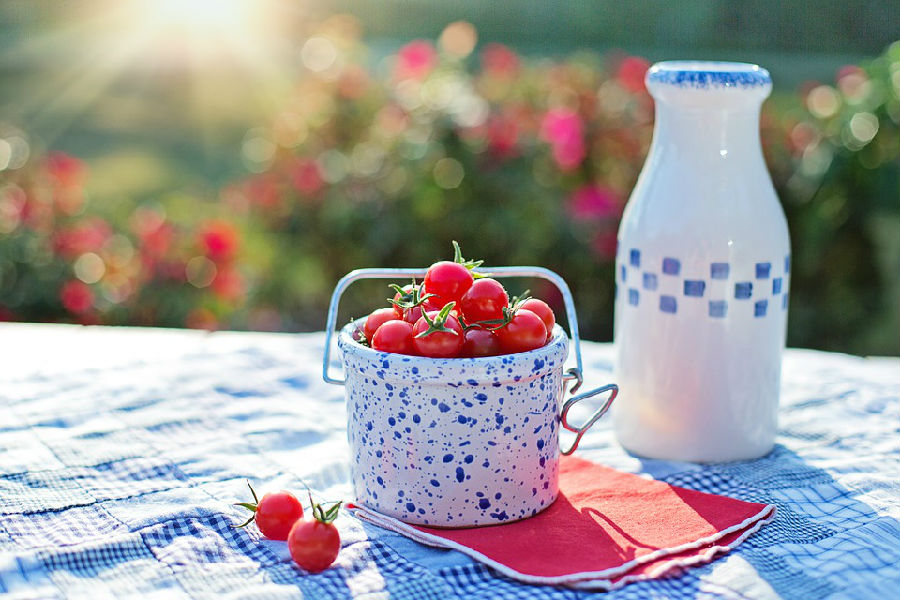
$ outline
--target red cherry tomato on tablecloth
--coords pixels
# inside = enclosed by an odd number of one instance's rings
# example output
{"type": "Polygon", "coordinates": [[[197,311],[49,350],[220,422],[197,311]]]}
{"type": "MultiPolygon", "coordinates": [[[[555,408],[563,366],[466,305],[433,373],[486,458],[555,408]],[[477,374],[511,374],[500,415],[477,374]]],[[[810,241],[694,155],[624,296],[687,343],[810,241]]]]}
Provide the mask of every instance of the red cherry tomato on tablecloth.
{"type": "Polygon", "coordinates": [[[541,318],[533,312],[527,309],[518,309],[510,322],[494,332],[500,342],[500,346],[504,353],[516,353],[529,351],[544,346],[547,339],[547,330],[541,318]]]}
{"type": "Polygon", "coordinates": [[[476,357],[493,356],[501,354],[500,344],[496,335],[492,332],[484,329],[476,328],[472,328],[465,331],[463,348],[461,352],[461,356],[468,357],[476,357]]]}
{"type": "Polygon", "coordinates": [[[377,329],[370,342],[372,348],[377,351],[410,355],[415,354],[413,343],[413,325],[405,321],[397,320],[391,320],[384,323],[377,329]]]}
{"type": "Polygon", "coordinates": [[[334,524],[330,521],[316,520],[300,520],[295,523],[288,536],[288,549],[293,560],[300,566],[311,573],[318,573],[329,567],[336,559],[340,550],[340,535],[334,524]]]}
{"type": "Polygon", "coordinates": [[[254,512],[253,516],[244,523],[242,527],[255,520],[260,531],[265,537],[274,540],[286,540],[292,527],[303,515],[303,509],[298,499],[289,492],[283,491],[267,493],[259,501],[251,485],[250,489],[254,499],[255,503],[240,503],[236,504],[254,512]]]}
{"type": "Polygon", "coordinates": [[[543,300],[532,298],[525,301],[521,306],[521,308],[529,310],[539,316],[544,323],[547,331],[547,339],[551,338],[555,322],[555,316],[551,308],[543,300]]]}
{"type": "Polygon", "coordinates": [[[503,319],[503,308],[509,304],[509,297],[503,286],[493,278],[483,278],[474,281],[469,289],[462,297],[459,303],[459,308],[467,324],[477,323],[475,322],[503,319]]]}
{"type": "Polygon", "coordinates": [[[459,302],[461,298],[473,284],[473,276],[468,268],[459,263],[447,261],[441,261],[430,266],[426,273],[423,284],[428,293],[438,296],[427,301],[426,311],[430,308],[438,309],[452,301],[459,302]]]}
{"type": "MultiPolygon", "coordinates": [[[[455,317],[448,315],[443,322],[443,327],[448,331],[433,331],[427,333],[431,327],[424,315],[413,327],[413,346],[417,354],[428,357],[441,358],[451,358],[459,356],[464,344],[464,331],[455,317]]],[[[433,321],[438,318],[439,313],[435,311],[426,311],[426,315],[433,321]]]]}
{"type": "Polygon", "coordinates": [[[378,328],[383,324],[389,321],[399,319],[393,308],[381,308],[372,312],[366,319],[363,330],[367,340],[371,343],[374,335],[378,328]]]}

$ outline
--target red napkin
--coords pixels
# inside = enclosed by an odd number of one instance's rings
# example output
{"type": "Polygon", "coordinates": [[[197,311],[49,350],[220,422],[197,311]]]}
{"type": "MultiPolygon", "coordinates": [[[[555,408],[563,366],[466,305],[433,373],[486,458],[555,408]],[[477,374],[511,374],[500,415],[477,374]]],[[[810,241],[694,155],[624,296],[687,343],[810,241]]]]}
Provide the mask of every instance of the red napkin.
{"type": "Polygon", "coordinates": [[[440,529],[410,525],[358,505],[353,508],[358,517],[428,545],[458,550],[510,577],[528,583],[565,585],[578,588],[612,590],[632,581],[655,578],[684,567],[705,563],[734,547],[774,517],[775,507],[676,487],[665,483],[618,471],[574,457],[561,457],[560,462],[560,496],[550,507],[533,517],[508,524],[466,529],[440,529]]]}

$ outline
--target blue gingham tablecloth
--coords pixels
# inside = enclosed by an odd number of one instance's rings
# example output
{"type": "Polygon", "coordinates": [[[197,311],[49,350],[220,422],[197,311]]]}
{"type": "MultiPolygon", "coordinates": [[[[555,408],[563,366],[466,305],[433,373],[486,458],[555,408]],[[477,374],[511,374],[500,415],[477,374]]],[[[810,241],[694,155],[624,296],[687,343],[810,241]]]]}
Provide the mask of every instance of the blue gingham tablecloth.
{"type": "MultiPolygon", "coordinates": [[[[231,503],[247,499],[247,479],[259,490],[303,490],[302,480],[327,499],[350,498],[343,390],[320,380],[323,334],[206,333],[185,331],[45,325],[0,324],[0,596],[11,599],[76,597],[223,598],[571,599],[591,596],[588,592],[520,584],[497,575],[458,552],[428,548],[343,514],[337,521],[344,543],[336,565],[319,575],[309,575],[293,565],[284,543],[262,539],[255,528],[234,529],[245,515],[231,503]]],[[[617,444],[608,423],[601,422],[583,439],[579,455],[626,471],[642,473],[680,486],[778,505],[777,518],[725,557],[672,578],[631,584],[602,598],[899,598],[900,589],[900,361],[791,350],[785,354],[778,444],[770,455],[755,461],[703,466],[630,457],[617,444]]],[[[584,343],[587,385],[609,380],[613,350],[609,344],[584,343]]]]}

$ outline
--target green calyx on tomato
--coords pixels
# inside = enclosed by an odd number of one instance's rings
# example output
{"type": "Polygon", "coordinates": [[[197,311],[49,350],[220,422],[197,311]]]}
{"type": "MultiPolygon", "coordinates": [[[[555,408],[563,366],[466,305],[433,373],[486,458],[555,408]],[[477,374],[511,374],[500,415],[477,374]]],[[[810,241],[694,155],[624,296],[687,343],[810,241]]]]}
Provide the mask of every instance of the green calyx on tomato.
{"type": "Polygon", "coordinates": [[[453,262],[457,263],[462,265],[472,272],[473,279],[483,278],[489,276],[473,271],[482,265],[484,261],[482,260],[478,260],[464,259],[461,252],[460,246],[457,241],[453,240],[452,243],[454,250],[454,257],[453,262]]]}
{"type": "Polygon", "coordinates": [[[456,331],[446,326],[446,323],[456,303],[454,300],[445,305],[437,314],[431,317],[425,312],[422,313],[422,317],[428,325],[429,328],[415,336],[417,338],[423,338],[437,332],[443,332],[450,333],[454,335],[459,335],[456,331]]]}
{"type": "Polygon", "coordinates": [[[391,284],[388,286],[396,292],[395,298],[389,298],[388,301],[394,306],[404,310],[422,306],[428,298],[435,297],[435,294],[428,293],[422,294],[422,289],[413,279],[412,284],[402,287],[396,284],[391,284]]]}
{"type": "Polygon", "coordinates": [[[509,306],[502,307],[502,317],[499,319],[495,319],[476,322],[468,325],[467,327],[482,327],[491,331],[495,331],[504,327],[511,322],[524,303],[532,298],[529,296],[530,290],[526,290],[519,296],[515,296],[510,299],[509,306]]]}
{"type": "Polygon", "coordinates": [[[256,512],[259,504],[259,500],[252,486],[248,480],[247,484],[255,501],[252,503],[246,502],[234,503],[235,506],[240,506],[249,510],[253,513],[245,522],[233,527],[237,528],[241,528],[245,527],[255,520],[256,516],[256,512]]]}
{"type": "Polygon", "coordinates": [[[332,506],[325,510],[322,504],[314,502],[310,493],[307,489],[311,508],[314,519],[322,523],[332,523],[337,517],[343,501],[334,502],[332,506]]]}

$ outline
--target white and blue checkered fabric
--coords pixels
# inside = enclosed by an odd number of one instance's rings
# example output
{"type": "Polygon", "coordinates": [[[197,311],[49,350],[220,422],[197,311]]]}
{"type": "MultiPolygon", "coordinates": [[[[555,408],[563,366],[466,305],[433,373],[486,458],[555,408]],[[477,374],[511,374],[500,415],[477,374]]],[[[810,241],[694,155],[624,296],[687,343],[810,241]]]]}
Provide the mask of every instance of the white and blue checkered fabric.
{"type": "MultiPolygon", "coordinates": [[[[503,578],[458,552],[429,548],[344,515],[337,520],[344,544],[335,567],[313,576],[293,565],[284,543],[262,539],[255,528],[234,529],[244,515],[231,503],[247,499],[247,479],[260,491],[287,489],[301,492],[305,481],[325,499],[348,498],[350,492],[342,389],[320,382],[321,335],[235,334],[39,325],[1,325],[0,330],[0,597],[15,599],[81,597],[238,598],[563,599],[588,597],[590,592],[525,585],[503,578]]],[[[895,359],[866,359],[807,351],[788,351],[785,360],[779,442],[772,454],[756,461],[707,466],[636,459],[620,450],[606,422],[584,437],[578,455],[627,471],[644,473],[676,485],[778,506],[776,519],[723,558],[673,577],[627,585],[603,598],[898,598],[900,592],[900,363],[895,359]]],[[[611,346],[586,343],[586,382],[600,384],[610,378],[611,346]]]]}

